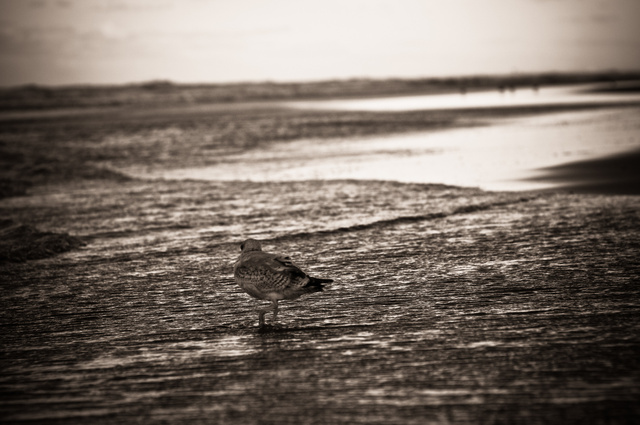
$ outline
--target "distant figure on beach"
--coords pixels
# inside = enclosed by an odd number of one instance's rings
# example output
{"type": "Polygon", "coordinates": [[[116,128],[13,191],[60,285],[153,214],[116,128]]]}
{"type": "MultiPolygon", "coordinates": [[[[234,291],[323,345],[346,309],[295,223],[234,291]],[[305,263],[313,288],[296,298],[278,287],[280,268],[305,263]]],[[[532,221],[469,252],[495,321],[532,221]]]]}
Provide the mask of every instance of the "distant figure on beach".
{"type": "Polygon", "coordinates": [[[330,279],[320,279],[309,276],[293,263],[289,257],[263,252],[259,241],[252,239],[247,239],[241,246],[241,254],[234,266],[234,277],[239,286],[250,295],[258,299],[271,301],[271,306],[264,309],[259,310],[259,327],[263,328],[265,324],[264,316],[268,311],[273,311],[273,323],[277,321],[278,301],[285,299],[289,300],[297,298],[304,294],[323,291],[323,284],[334,282],[330,279]]]}

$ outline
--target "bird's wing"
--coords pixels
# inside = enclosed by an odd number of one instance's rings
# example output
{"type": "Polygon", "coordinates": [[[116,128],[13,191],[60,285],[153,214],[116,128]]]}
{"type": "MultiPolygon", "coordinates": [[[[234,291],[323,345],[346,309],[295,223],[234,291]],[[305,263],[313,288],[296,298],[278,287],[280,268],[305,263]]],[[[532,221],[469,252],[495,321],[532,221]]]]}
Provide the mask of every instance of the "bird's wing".
{"type": "Polygon", "coordinates": [[[271,267],[280,274],[287,276],[290,280],[293,287],[299,281],[304,280],[307,276],[297,265],[293,263],[290,257],[280,256],[275,256],[274,254],[270,263],[270,267],[271,267]]]}
{"type": "Polygon", "coordinates": [[[261,252],[253,252],[248,254],[236,264],[235,272],[236,276],[251,280],[256,286],[262,290],[267,290],[271,287],[294,287],[303,286],[306,282],[307,275],[287,257],[261,252]]]}
{"type": "Polygon", "coordinates": [[[294,264],[290,257],[286,256],[274,255],[272,260],[279,264],[279,267],[293,268],[301,272],[302,272],[298,266],[294,264]]]}

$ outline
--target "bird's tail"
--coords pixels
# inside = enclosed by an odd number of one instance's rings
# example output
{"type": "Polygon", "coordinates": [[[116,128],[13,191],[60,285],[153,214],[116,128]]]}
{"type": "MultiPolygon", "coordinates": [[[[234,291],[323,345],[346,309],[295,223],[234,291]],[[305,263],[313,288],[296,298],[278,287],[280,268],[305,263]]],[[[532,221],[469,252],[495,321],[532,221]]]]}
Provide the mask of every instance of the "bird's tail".
{"type": "Polygon", "coordinates": [[[313,290],[314,292],[317,291],[323,291],[324,287],[324,284],[328,284],[333,282],[333,280],[331,279],[316,278],[309,276],[309,282],[304,286],[306,287],[313,290]]]}

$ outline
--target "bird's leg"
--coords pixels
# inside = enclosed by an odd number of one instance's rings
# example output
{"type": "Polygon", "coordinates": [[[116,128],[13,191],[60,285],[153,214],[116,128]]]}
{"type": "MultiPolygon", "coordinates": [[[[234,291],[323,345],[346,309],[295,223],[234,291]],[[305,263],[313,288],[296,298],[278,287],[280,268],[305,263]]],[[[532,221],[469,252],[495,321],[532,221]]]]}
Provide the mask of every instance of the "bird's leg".
{"type": "Polygon", "coordinates": [[[273,300],[271,303],[271,306],[264,309],[259,310],[259,327],[262,328],[265,326],[265,314],[269,312],[269,311],[273,311],[274,316],[273,321],[274,324],[277,320],[278,306],[277,300],[273,300]]]}
{"type": "Polygon", "coordinates": [[[263,328],[265,325],[265,320],[264,318],[265,314],[270,310],[266,309],[264,310],[259,310],[259,328],[263,328]]]}

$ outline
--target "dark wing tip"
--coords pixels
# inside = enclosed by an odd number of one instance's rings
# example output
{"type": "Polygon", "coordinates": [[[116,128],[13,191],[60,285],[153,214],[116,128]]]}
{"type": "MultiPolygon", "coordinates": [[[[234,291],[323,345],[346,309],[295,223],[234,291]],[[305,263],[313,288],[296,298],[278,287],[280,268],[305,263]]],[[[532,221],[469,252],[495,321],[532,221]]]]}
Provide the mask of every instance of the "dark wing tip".
{"type": "Polygon", "coordinates": [[[325,284],[332,283],[335,281],[332,279],[314,278],[312,279],[314,279],[320,283],[321,284],[325,284]]]}
{"type": "Polygon", "coordinates": [[[309,277],[310,281],[309,282],[306,286],[317,288],[319,291],[323,290],[323,284],[333,283],[332,282],[334,281],[331,279],[323,279],[319,278],[309,277]]]}

